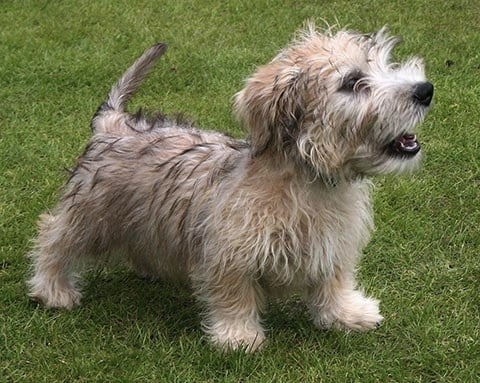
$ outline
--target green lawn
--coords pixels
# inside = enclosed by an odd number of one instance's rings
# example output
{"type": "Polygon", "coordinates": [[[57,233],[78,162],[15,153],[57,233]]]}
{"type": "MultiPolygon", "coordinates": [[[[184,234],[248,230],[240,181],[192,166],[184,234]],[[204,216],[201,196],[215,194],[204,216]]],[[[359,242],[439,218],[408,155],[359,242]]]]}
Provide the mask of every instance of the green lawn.
{"type": "Polygon", "coordinates": [[[2,0],[0,8],[0,382],[436,382],[477,382],[480,374],[480,129],[480,4],[477,0],[439,1],[423,0],[315,1],[299,0],[205,1],[163,0],[111,1],[2,0]],[[73,311],[46,311],[29,303],[24,282],[29,268],[25,256],[34,233],[37,214],[53,206],[66,173],[88,140],[90,117],[118,77],[145,48],[158,41],[167,41],[169,50],[134,100],[134,104],[173,113],[183,111],[200,125],[242,135],[231,114],[231,96],[242,87],[242,81],[255,67],[270,60],[307,18],[369,32],[388,24],[393,33],[403,36],[404,42],[395,52],[400,59],[416,53],[425,58],[429,80],[436,84],[435,105],[422,128],[421,138],[426,156],[422,170],[412,177],[376,179],[375,201],[377,229],[361,263],[359,276],[367,291],[381,300],[385,322],[379,330],[364,334],[317,331],[298,301],[272,303],[266,319],[268,346],[255,355],[223,354],[209,346],[199,327],[199,310],[189,292],[163,283],[146,283],[123,269],[91,274],[82,307],[73,311]]]}

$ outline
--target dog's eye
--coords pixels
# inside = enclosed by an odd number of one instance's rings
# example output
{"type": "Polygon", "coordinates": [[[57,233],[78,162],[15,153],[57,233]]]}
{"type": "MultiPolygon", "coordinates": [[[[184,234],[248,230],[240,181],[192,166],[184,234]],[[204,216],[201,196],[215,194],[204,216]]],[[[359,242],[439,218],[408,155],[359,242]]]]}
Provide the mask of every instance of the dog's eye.
{"type": "Polygon", "coordinates": [[[353,73],[346,77],[345,78],[340,88],[341,91],[349,92],[353,92],[354,91],[357,84],[362,78],[363,77],[361,73],[353,73]]]}

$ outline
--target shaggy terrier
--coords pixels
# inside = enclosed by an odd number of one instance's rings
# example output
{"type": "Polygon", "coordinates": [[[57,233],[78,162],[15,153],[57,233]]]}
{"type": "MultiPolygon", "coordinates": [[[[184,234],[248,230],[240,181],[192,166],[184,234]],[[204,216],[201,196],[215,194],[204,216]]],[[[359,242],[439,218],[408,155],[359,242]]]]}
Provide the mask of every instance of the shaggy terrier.
{"type": "Polygon", "coordinates": [[[205,306],[203,328],[214,343],[226,349],[244,348],[252,352],[263,343],[265,336],[260,317],[269,296],[299,293],[305,298],[316,327],[363,331],[376,328],[382,320],[377,300],[365,296],[355,283],[355,268],[373,227],[370,176],[380,174],[405,173],[417,168],[421,156],[415,130],[430,108],[434,86],[425,80],[423,61],[414,57],[403,63],[391,63],[391,52],[398,40],[389,36],[384,28],[371,36],[343,30],[320,32],[310,25],[268,64],[257,69],[234,99],[235,113],[250,132],[249,140],[237,140],[219,133],[198,130],[188,124],[159,116],[154,118],[125,112],[127,102],[167,47],[162,43],[147,50],[120,78],[92,120],[93,135],[71,174],[59,203],[53,211],[40,217],[38,238],[30,255],[33,262],[33,275],[28,281],[31,297],[49,307],[71,308],[80,303],[80,274],[88,267],[112,258],[123,259],[142,277],[167,277],[189,281],[197,297],[205,306]]]}

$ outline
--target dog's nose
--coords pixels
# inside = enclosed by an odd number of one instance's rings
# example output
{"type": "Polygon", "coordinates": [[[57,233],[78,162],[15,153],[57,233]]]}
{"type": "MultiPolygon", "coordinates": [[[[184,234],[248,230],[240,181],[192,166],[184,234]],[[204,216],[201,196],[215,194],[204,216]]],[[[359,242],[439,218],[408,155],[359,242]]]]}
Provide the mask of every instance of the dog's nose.
{"type": "Polygon", "coordinates": [[[413,91],[413,99],[418,103],[425,106],[429,106],[431,102],[433,96],[434,90],[434,85],[429,82],[422,82],[415,85],[413,91]]]}

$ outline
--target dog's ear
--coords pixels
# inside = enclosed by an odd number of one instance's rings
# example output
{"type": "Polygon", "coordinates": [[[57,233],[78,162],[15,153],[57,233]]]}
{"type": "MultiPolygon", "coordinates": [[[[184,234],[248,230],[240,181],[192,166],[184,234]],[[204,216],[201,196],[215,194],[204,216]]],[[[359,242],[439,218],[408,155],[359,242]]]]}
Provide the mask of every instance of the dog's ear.
{"type": "Polygon", "coordinates": [[[250,131],[253,156],[260,154],[269,148],[279,151],[283,149],[285,144],[294,137],[302,114],[302,101],[298,90],[300,74],[300,70],[279,60],[259,69],[254,75],[247,80],[245,88],[235,95],[234,108],[237,116],[250,131]]]}

